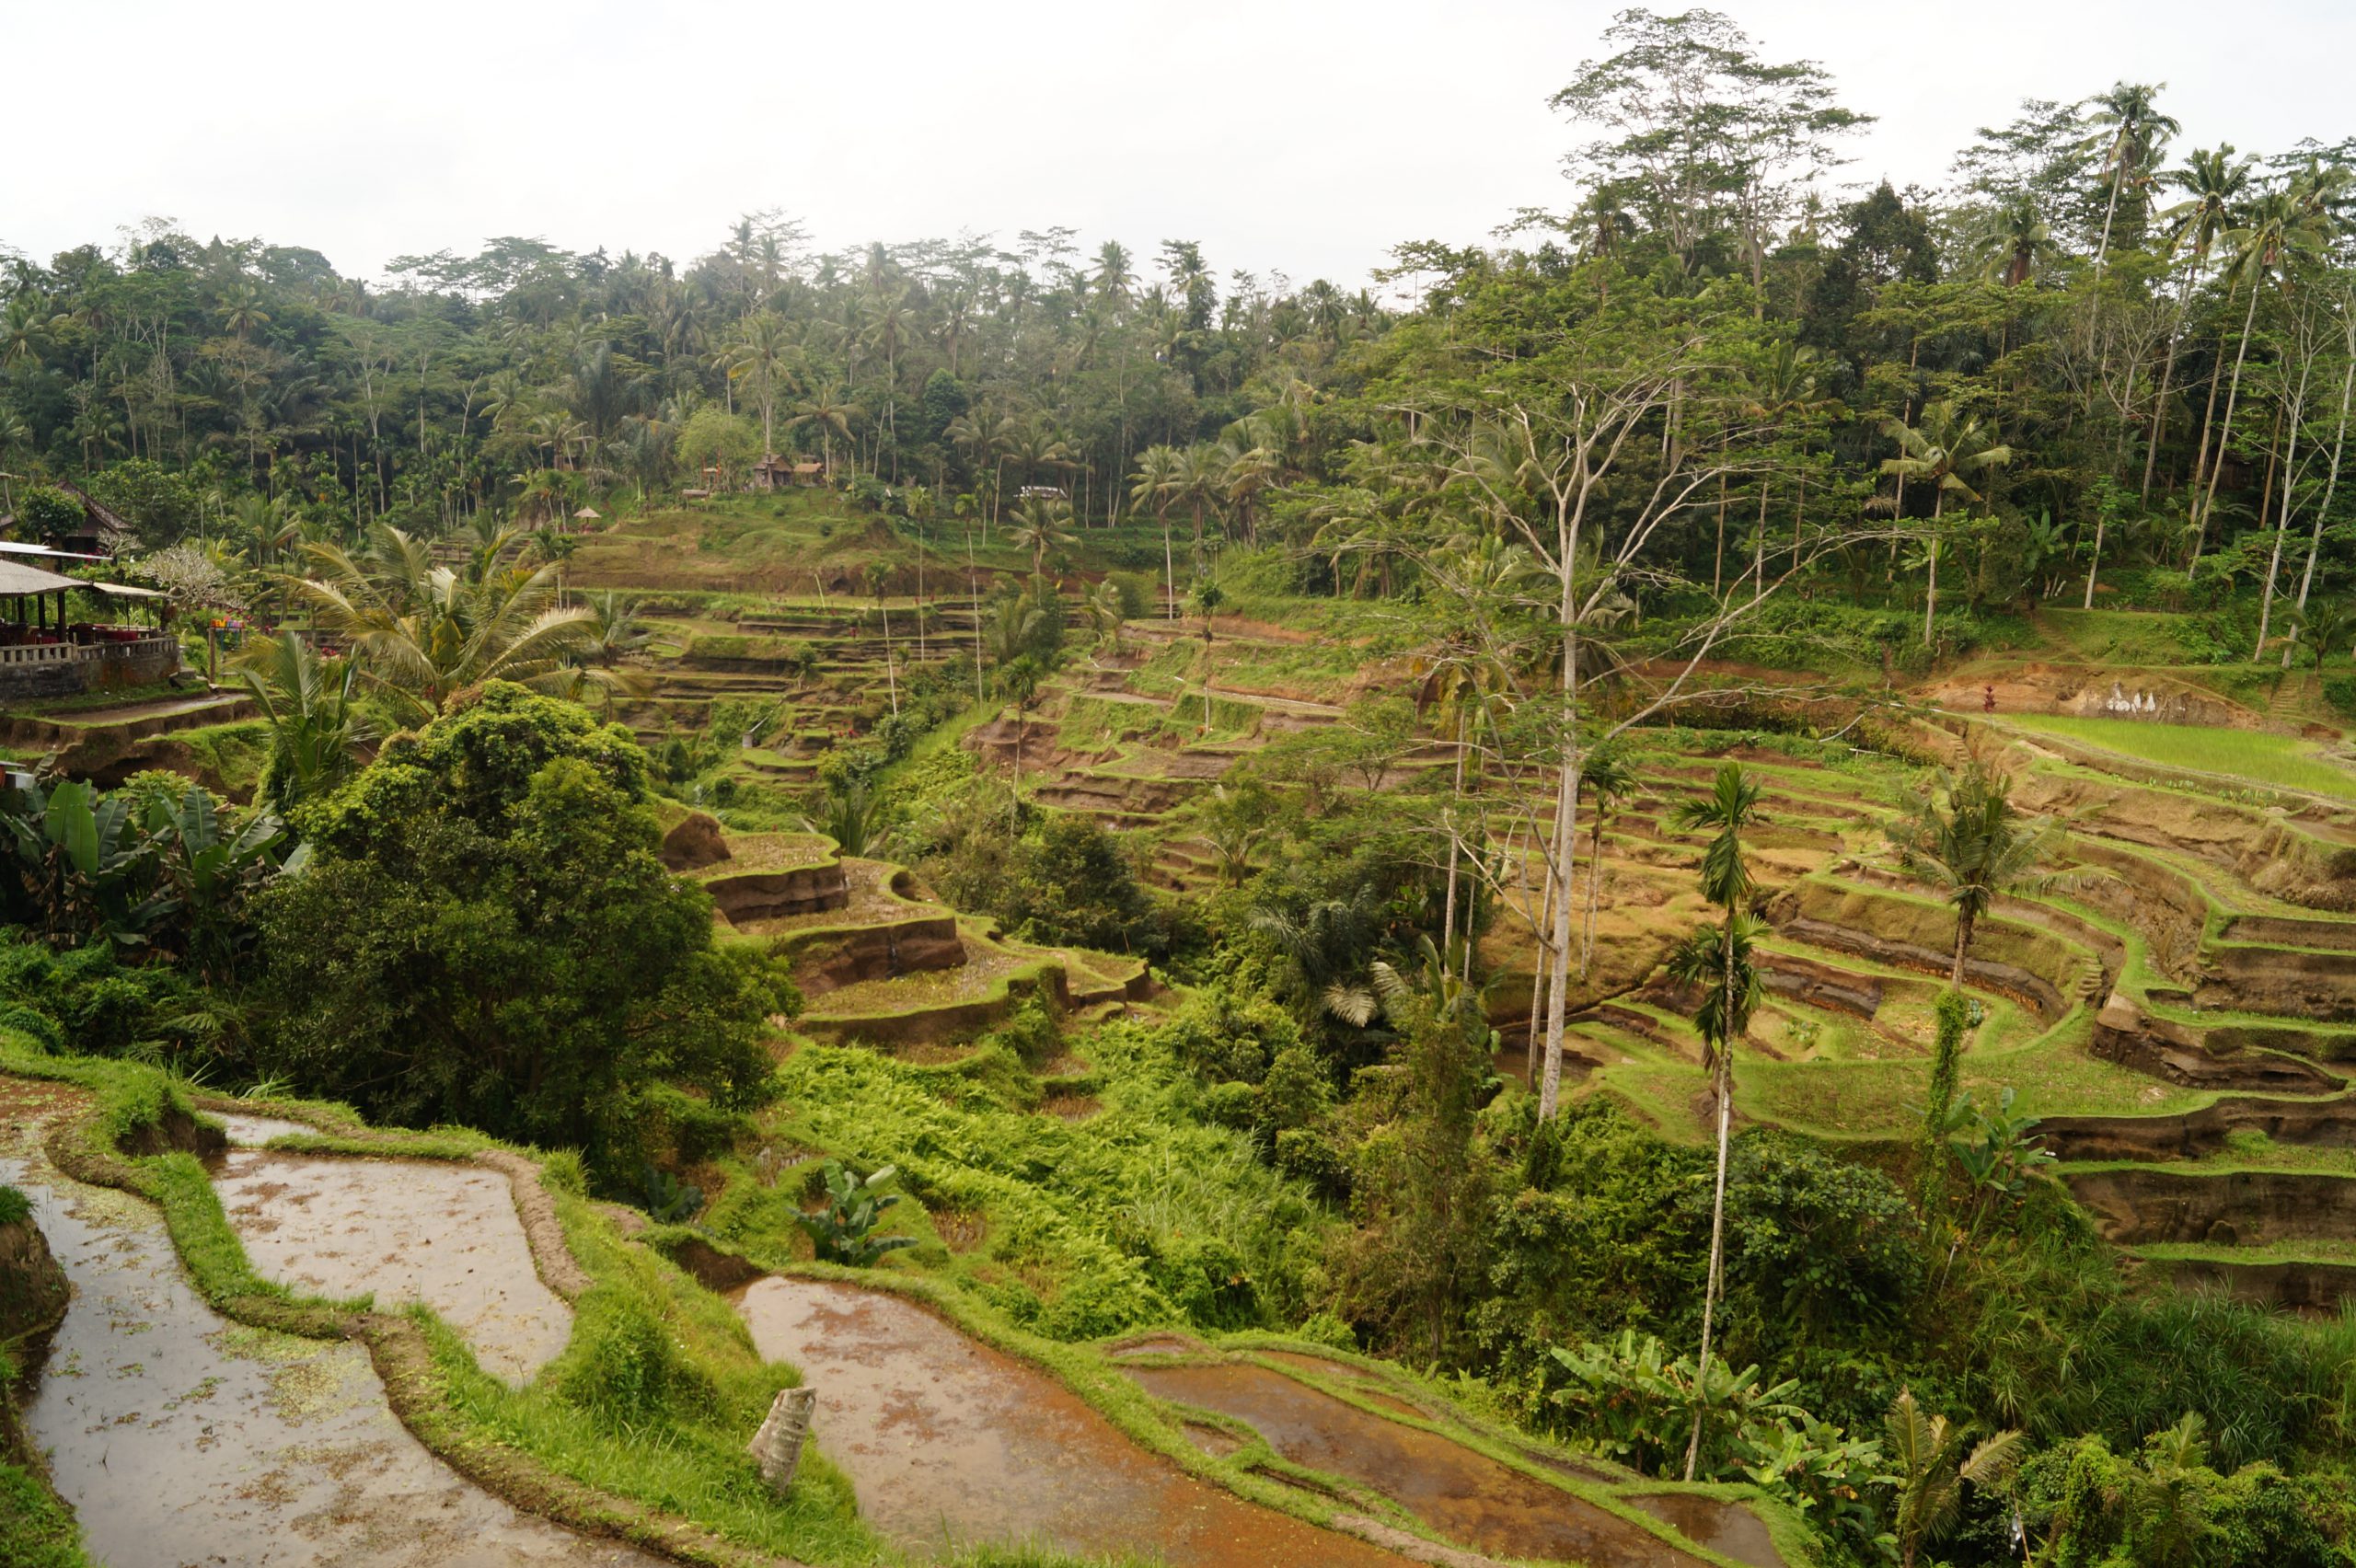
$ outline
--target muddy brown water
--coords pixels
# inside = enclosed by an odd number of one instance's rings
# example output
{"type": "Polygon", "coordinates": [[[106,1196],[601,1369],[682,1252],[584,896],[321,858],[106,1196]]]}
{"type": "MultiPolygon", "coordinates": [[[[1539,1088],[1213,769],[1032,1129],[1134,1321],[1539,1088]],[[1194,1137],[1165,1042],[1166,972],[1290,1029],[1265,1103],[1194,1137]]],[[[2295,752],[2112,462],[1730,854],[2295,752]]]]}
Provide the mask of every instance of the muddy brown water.
{"type": "Polygon", "coordinates": [[[519,1384],[561,1351],[571,1332],[572,1309],[538,1278],[507,1179],[498,1171],[470,1164],[304,1156],[234,1148],[217,1161],[212,1174],[221,1203],[257,1274],[282,1284],[338,1299],[373,1293],[380,1308],[419,1300],[433,1308],[468,1343],[485,1370],[519,1384]]]}
{"type": "Polygon", "coordinates": [[[361,1344],[315,1342],[247,1328],[220,1318],[194,1294],[154,1209],[129,1195],[75,1183],[49,1168],[25,1136],[0,1162],[0,1178],[21,1187],[75,1292],[24,1415],[34,1443],[46,1451],[56,1489],[76,1509],[90,1555],[117,1568],[232,1564],[266,1568],[654,1568],[658,1560],[614,1543],[595,1541],[518,1510],[450,1471],[398,1424],[361,1344]]]}
{"type": "Polygon", "coordinates": [[[1481,1551],[1511,1557],[1576,1562],[1594,1568],[1703,1568],[1702,1560],[1596,1505],[1442,1436],[1382,1419],[1270,1368],[1238,1363],[1193,1366],[1127,1366],[1124,1372],[1154,1396],[1242,1420],[1290,1462],[1352,1481],[1391,1498],[1444,1537],[1481,1551]]]}
{"type": "Polygon", "coordinates": [[[1765,1524],[1748,1509],[1720,1500],[1689,1493],[1627,1495],[1628,1504],[1670,1525],[1691,1539],[1753,1568],[1786,1568],[1765,1524]]]}
{"type": "Polygon", "coordinates": [[[1036,1368],[977,1343],[920,1308],[889,1295],[838,1283],[771,1276],[748,1285],[734,1298],[762,1356],[798,1366],[819,1394],[814,1432],[820,1449],[850,1476],[864,1519],[910,1551],[937,1552],[958,1544],[1032,1540],[1076,1553],[1129,1553],[1183,1568],[1405,1568],[1406,1558],[1243,1501],[1137,1446],[1091,1406],[1036,1368]]]}

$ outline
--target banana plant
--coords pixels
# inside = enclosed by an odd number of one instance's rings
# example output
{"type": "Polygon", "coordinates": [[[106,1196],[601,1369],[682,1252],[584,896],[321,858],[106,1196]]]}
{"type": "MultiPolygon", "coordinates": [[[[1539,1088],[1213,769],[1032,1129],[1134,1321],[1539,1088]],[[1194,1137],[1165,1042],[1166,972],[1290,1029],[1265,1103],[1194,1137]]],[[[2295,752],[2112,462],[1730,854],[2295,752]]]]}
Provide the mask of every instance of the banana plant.
{"type": "Polygon", "coordinates": [[[192,786],[178,804],[159,796],[149,802],[145,824],[148,838],[156,847],[161,882],[169,890],[173,912],[184,911],[185,948],[189,959],[208,980],[220,978],[233,966],[250,934],[239,917],[245,898],[276,874],[299,872],[309,860],[309,845],[300,843],[288,849],[286,824],[273,813],[260,811],[233,835],[225,830],[215,800],[207,790],[192,786]]]}
{"type": "Polygon", "coordinates": [[[149,929],[176,906],[176,898],[155,889],[156,842],[139,831],[128,795],[103,796],[87,782],[67,780],[44,790],[38,783],[6,793],[0,813],[5,817],[16,878],[7,900],[17,917],[55,940],[101,936],[125,946],[144,945],[149,929]]]}
{"type": "Polygon", "coordinates": [[[822,1174],[828,1201],[825,1209],[798,1216],[798,1222],[811,1238],[818,1259],[856,1267],[872,1267],[884,1253],[915,1245],[915,1238],[904,1236],[876,1236],[872,1234],[884,1211],[898,1203],[899,1195],[881,1193],[881,1188],[897,1174],[895,1167],[887,1165],[862,1178],[838,1161],[829,1159],[822,1174]]]}

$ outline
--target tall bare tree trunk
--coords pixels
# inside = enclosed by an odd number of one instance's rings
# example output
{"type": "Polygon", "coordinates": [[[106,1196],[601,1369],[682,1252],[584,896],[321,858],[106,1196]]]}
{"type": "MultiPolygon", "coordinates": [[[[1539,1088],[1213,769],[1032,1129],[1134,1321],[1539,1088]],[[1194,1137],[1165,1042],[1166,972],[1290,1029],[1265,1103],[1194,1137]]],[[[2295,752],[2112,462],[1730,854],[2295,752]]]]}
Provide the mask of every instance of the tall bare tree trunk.
{"type": "Polygon", "coordinates": [[[2287,416],[2287,443],[2281,465],[2281,501],[2260,606],[2260,621],[2252,662],[2262,661],[2270,622],[2271,609],[2293,502],[2296,478],[2295,456],[2313,357],[2310,353],[2303,359],[2300,375],[2287,416]]]}
{"type": "Polygon", "coordinates": [[[2218,436],[2218,449],[2202,504],[2197,509],[2194,553],[2187,573],[2195,571],[2205,545],[2206,531],[2231,436],[2233,421],[2237,404],[2238,390],[2260,290],[2258,280],[2253,279],[2252,293],[2237,352],[2227,398],[2223,429],[2218,436]]]}
{"type": "MultiPolygon", "coordinates": [[[[2351,391],[2356,391],[2356,352],[2351,352],[2343,380],[2343,387],[2327,487],[2319,502],[2295,608],[2303,614],[2307,605],[2324,524],[2336,491],[2350,417],[2351,391]]],[[[2356,338],[2356,317],[2350,317],[2344,329],[2356,338]]]]}

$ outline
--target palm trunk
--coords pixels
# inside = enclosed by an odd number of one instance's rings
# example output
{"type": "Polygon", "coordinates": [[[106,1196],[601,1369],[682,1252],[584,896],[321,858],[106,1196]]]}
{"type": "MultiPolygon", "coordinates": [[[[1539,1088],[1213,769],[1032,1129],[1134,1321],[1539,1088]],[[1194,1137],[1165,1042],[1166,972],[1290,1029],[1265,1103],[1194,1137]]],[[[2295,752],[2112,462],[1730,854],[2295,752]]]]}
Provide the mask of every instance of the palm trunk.
{"type": "Polygon", "coordinates": [[[1457,719],[1456,755],[1451,808],[1448,820],[1449,836],[1449,856],[1447,868],[1442,940],[1440,950],[1443,964],[1449,951],[1455,927],[1459,875],[1460,846],[1454,818],[1453,804],[1462,800],[1464,771],[1464,717],[1460,709],[1457,719]]]}
{"type": "Polygon", "coordinates": [[[2156,457],[2165,432],[2167,419],[2167,399],[2172,386],[2173,368],[2177,353],[2183,319],[2189,286],[2189,271],[2180,290],[2176,320],[2171,324],[2162,378],[2157,394],[2142,478],[2139,502],[2147,505],[2155,470],[2156,457]]]}
{"type": "MultiPolygon", "coordinates": [[[[1704,1314],[1695,1389],[1696,1406],[1682,1477],[1688,1483],[1695,1480],[1715,1324],[1715,1309],[1722,1285],[1726,1195],[1730,1141],[1731,1038],[1722,1039],[1714,1081],[1717,1100],[1716,1165],[1714,1193],[1711,1253],[1705,1287],[1704,1314]]],[[[1732,915],[1729,911],[1727,937],[1727,953],[1726,983],[1730,999],[1732,987],[1732,915]]],[[[1722,1021],[1731,1023],[1731,1010],[1722,1015],[1722,1021]]]]}
{"type": "Polygon", "coordinates": [[[1600,903],[1600,892],[1602,865],[1602,840],[1605,823],[1602,800],[1598,799],[1590,828],[1591,837],[1588,873],[1588,885],[1582,927],[1580,973],[1583,980],[1590,971],[1600,903]]]}
{"type": "Polygon", "coordinates": [[[1164,537],[1165,556],[1165,619],[1174,624],[1175,617],[1174,566],[1171,530],[1165,508],[1161,517],[1164,537]]]}
{"type": "Polygon", "coordinates": [[[1927,650],[1934,646],[1934,625],[1937,590],[1937,576],[1942,540],[1938,529],[1942,517],[1945,490],[1943,486],[1934,492],[1934,529],[1929,546],[1928,568],[1923,639],[1927,650]]]}
{"type": "Polygon", "coordinates": [[[2321,531],[2336,491],[2350,410],[2350,393],[2356,390],[2356,355],[2352,355],[2344,375],[2342,396],[2326,490],[2318,506],[2296,604],[2297,609],[2303,614],[2307,605],[2319,548],[2321,531]]]}
{"type": "Polygon", "coordinates": [[[1974,918],[1968,907],[1958,906],[1956,942],[1952,960],[1950,980],[1953,986],[1959,988],[1963,986],[1968,948],[1974,918]]]}
{"type": "MultiPolygon", "coordinates": [[[[2281,465],[2281,499],[2260,606],[2260,622],[2252,662],[2262,662],[2270,623],[2271,609],[2292,506],[2296,478],[2295,456],[2312,361],[2311,356],[2302,363],[2301,375],[2287,418],[2288,434],[2281,465]]],[[[2316,525],[2319,530],[2322,519],[2319,513],[2316,525]]]]}
{"type": "Polygon", "coordinates": [[[2230,439],[2233,421],[2237,404],[2238,389],[2260,290],[2258,280],[2254,279],[2251,297],[2238,347],[2227,399],[2223,429],[2218,437],[2218,451],[2203,502],[2197,513],[2194,552],[2188,574],[2195,571],[2205,543],[2207,523],[2213,507],[2216,490],[2230,439]]]}
{"type": "Polygon", "coordinates": [[[1764,595],[1764,535],[1767,520],[1772,485],[1762,477],[1759,512],[1754,538],[1753,587],[1753,603],[1764,595]]]}

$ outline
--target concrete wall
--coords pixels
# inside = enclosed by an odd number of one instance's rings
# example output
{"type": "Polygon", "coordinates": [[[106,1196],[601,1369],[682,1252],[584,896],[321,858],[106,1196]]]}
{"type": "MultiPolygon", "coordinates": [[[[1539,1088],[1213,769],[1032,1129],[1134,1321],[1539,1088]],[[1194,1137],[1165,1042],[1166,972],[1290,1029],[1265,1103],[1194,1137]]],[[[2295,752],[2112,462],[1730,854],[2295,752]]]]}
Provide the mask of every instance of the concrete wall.
{"type": "MultiPolygon", "coordinates": [[[[179,649],[176,639],[144,639],[136,643],[65,647],[71,657],[0,661],[0,703],[71,697],[89,692],[157,683],[179,670],[179,649]]],[[[0,649],[0,654],[17,651],[0,649]]]]}

